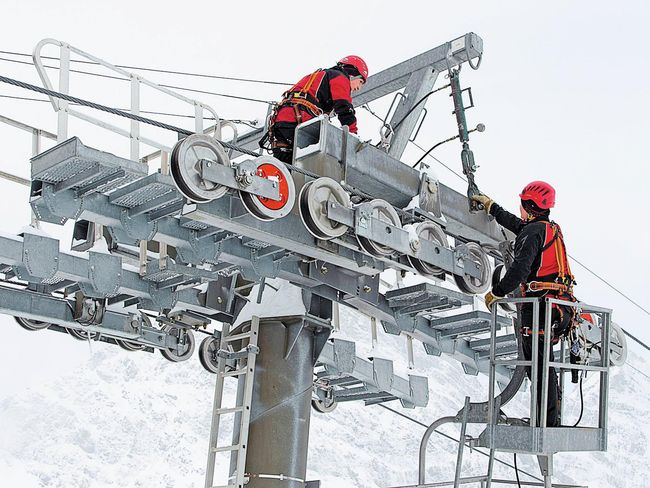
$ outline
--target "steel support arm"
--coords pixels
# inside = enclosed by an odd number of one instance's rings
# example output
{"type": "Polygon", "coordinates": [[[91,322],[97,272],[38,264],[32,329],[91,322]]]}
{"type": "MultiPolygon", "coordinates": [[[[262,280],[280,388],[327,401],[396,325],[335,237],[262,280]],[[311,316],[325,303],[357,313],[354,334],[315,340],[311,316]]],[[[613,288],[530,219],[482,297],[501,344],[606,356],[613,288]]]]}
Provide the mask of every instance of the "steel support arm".
{"type": "Polygon", "coordinates": [[[4,236],[0,236],[0,262],[5,265],[13,266],[17,269],[19,278],[32,282],[64,280],[85,285],[99,295],[109,296],[123,294],[152,301],[155,304],[163,301],[165,306],[170,308],[176,305],[203,313],[213,313],[201,305],[198,289],[185,289],[174,294],[169,290],[158,290],[155,285],[142,279],[137,272],[123,269],[119,258],[99,253],[90,253],[87,257],[59,252],[59,240],[38,236],[33,239],[31,234],[26,234],[26,238],[4,236]],[[105,293],[110,286],[110,293],[105,293]],[[38,272],[39,276],[33,276],[38,272]]]}
{"type": "Polygon", "coordinates": [[[156,347],[173,347],[175,343],[175,338],[163,332],[143,325],[134,319],[133,314],[121,313],[111,310],[105,310],[101,324],[82,326],[73,318],[73,303],[68,300],[26,290],[4,286],[0,286],[0,313],[48,323],[68,328],[80,329],[105,335],[115,338],[136,340],[140,343],[156,347]],[[133,322],[139,324],[134,328],[133,322]]]}
{"type": "Polygon", "coordinates": [[[430,67],[425,67],[411,74],[403,94],[390,121],[390,128],[393,132],[390,142],[389,154],[395,158],[400,159],[416,126],[425,105],[426,101],[421,101],[432,90],[439,72],[430,69],[430,67]]]}
{"type": "MultiPolygon", "coordinates": [[[[422,96],[433,87],[438,73],[457,66],[471,59],[482,56],[483,50],[483,40],[476,34],[471,32],[464,35],[371,76],[361,90],[353,95],[352,100],[354,106],[358,107],[406,87],[408,98],[400,103],[390,123],[396,123],[413,105],[422,96]]],[[[400,126],[393,139],[394,148],[390,154],[399,159],[420,115],[420,110],[414,110],[400,126]]],[[[242,135],[238,138],[237,145],[250,150],[259,150],[258,142],[267,128],[259,128],[242,135]]],[[[235,151],[234,157],[242,154],[235,151]]]]}
{"type": "Polygon", "coordinates": [[[473,32],[457,38],[369,77],[367,82],[362,89],[353,96],[353,106],[359,106],[377,99],[403,88],[407,85],[412,74],[424,68],[440,72],[482,55],[483,49],[483,40],[473,32]]]}

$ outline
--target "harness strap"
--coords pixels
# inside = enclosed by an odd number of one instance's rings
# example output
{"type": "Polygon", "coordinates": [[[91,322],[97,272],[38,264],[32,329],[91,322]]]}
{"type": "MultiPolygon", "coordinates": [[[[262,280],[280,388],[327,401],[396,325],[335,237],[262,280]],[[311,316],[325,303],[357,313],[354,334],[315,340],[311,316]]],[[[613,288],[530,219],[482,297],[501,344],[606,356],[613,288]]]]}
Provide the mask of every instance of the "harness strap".
{"type": "Polygon", "coordinates": [[[266,134],[259,143],[260,147],[267,149],[282,147],[289,147],[277,141],[273,132],[273,128],[279,110],[286,106],[292,106],[296,120],[299,125],[303,120],[301,109],[302,107],[313,116],[317,117],[324,112],[316,104],[309,100],[311,97],[314,101],[318,101],[309,92],[315,81],[322,69],[318,69],[311,74],[303,87],[297,91],[286,91],[283,95],[283,99],[274,108],[268,119],[268,130],[266,134]]]}
{"type": "Polygon", "coordinates": [[[526,291],[532,291],[534,292],[544,290],[556,291],[562,293],[570,291],[570,287],[566,285],[560,283],[548,282],[532,281],[527,284],[526,291]]]}

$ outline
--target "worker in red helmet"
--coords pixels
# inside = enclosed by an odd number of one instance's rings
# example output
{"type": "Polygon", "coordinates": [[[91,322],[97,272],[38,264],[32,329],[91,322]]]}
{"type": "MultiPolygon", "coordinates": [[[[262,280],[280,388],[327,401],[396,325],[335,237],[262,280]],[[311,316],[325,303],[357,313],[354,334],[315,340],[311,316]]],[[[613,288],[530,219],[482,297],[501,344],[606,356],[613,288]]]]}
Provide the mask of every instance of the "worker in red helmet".
{"type": "MultiPolygon", "coordinates": [[[[486,306],[491,310],[496,300],[511,293],[519,286],[523,297],[540,297],[539,371],[538,378],[541,386],[543,355],[543,345],[546,305],[542,299],[546,297],[574,301],[572,289],[574,281],[569,265],[564,241],[560,227],[550,219],[550,210],[555,204],[555,189],[549,184],[542,181],[533,181],[525,187],[521,193],[520,218],[508,212],[482,193],[471,198],[482,205],[486,212],[495,217],[496,221],[516,235],[513,261],[503,277],[485,297],[486,306]]],[[[532,345],[533,303],[524,303],[521,310],[522,349],[526,360],[532,360],[532,345]]],[[[548,384],[547,427],[559,426],[558,389],[557,375],[554,368],[550,368],[548,384]]],[[[553,306],[552,313],[553,334],[556,338],[567,333],[573,319],[573,308],[564,306],[553,306]]],[[[541,412],[541,387],[538,387],[538,412],[541,412]]],[[[553,360],[552,346],[549,357],[553,360]]],[[[532,377],[529,368],[528,377],[532,377]]]]}
{"type": "Polygon", "coordinates": [[[368,77],[368,69],[364,60],[358,56],[351,55],[343,58],[334,66],[328,69],[319,69],[304,77],[290,89],[285,92],[282,98],[269,118],[268,131],[259,143],[260,147],[271,150],[275,157],[288,164],[293,164],[293,147],[295,128],[299,124],[325,113],[334,112],[342,125],[347,126],[352,133],[357,133],[357,121],[350,94],[362,88],[368,77]]]}

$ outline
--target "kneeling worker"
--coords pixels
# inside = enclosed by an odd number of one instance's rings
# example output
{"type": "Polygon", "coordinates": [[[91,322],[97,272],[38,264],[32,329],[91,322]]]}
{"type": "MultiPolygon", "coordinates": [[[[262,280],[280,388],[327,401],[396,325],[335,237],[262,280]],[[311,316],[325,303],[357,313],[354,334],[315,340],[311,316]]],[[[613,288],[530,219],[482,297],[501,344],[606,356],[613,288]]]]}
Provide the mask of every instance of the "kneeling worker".
{"type": "Polygon", "coordinates": [[[268,132],[259,142],[260,147],[271,150],[274,157],[288,164],[293,163],[293,148],[295,128],[301,123],[325,113],[334,112],[342,125],[348,126],[350,132],[357,134],[357,122],[350,93],[359,90],[368,78],[368,69],[364,59],[351,55],[343,58],[334,67],[327,69],[319,69],[304,77],[290,89],[283,94],[283,98],[270,116],[268,132]]]}
{"type": "MultiPolygon", "coordinates": [[[[485,302],[490,310],[497,299],[505,296],[521,286],[522,296],[558,298],[573,301],[572,288],[574,280],[569,267],[565,245],[560,227],[549,219],[550,210],[555,204],[555,189],[544,181],[534,181],[527,185],[521,193],[520,218],[510,213],[484,195],[476,195],[471,199],[482,204],[487,213],[494,216],[499,224],[516,234],[514,249],[514,261],[504,276],[485,297],[485,302]]],[[[554,368],[549,368],[548,389],[547,427],[559,426],[558,396],[558,379],[554,368]]],[[[532,359],[532,345],[533,303],[525,303],[522,307],[522,332],[523,350],[526,361],[532,359]]],[[[564,334],[572,322],[574,308],[554,306],[551,323],[556,334],[564,334]]],[[[539,360],[537,397],[538,412],[541,412],[541,384],[543,361],[543,334],[553,331],[544,331],[546,305],[542,299],[540,306],[539,360]]],[[[550,359],[553,362],[553,351],[551,346],[550,359]]],[[[530,367],[527,374],[531,377],[530,367]]]]}

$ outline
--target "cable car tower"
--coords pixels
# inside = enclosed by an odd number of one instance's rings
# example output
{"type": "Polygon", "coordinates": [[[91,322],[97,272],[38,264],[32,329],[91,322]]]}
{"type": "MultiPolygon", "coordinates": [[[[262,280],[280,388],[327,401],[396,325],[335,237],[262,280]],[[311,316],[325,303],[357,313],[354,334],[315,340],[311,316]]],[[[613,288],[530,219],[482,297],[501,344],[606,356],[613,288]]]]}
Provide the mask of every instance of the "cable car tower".
{"type": "MultiPolygon", "coordinates": [[[[515,308],[504,301],[504,310],[492,315],[477,308],[473,297],[489,289],[494,267],[509,266],[511,235],[470,204],[468,197],[478,192],[469,135],[478,129],[468,129],[465,100],[472,90],[461,88],[459,74],[464,63],[477,70],[484,52],[481,37],[471,32],[376,74],[352,98],[356,108],[396,92],[382,127],[380,144],[374,145],[332,124],[325,115],[297,126],[292,166],[259,152],[257,145],[265,127],[223,141],[222,128],[235,125],[220,118],[215,110],[58,40],[45,39],[36,46],[33,58],[43,86],[37,87],[3,77],[0,81],[47,94],[57,117],[57,135],[2,117],[3,121],[36,134],[31,167],[30,202],[35,222],[75,223],[70,251],[61,251],[59,241],[33,228],[15,236],[0,235],[0,310],[29,330],[47,329],[114,344],[131,351],[159,351],[173,362],[188,360],[197,347],[196,335],[206,335],[198,347],[199,360],[217,379],[205,487],[294,488],[319,485],[305,480],[311,406],[324,413],[347,401],[362,401],[369,405],[397,400],[407,409],[428,405],[428,378],[395,376],[391,359],[356,357],[354,342],[329,338],[341,305],[365,314],[387,334],[404,335],[410,347],[419,340],[429,355],[447,354],[460,362],[466,374],[489,374],[491,389],[488,403],[466,405],[455,421],[486,423],[486,431],[476,443],[497,450],[525,452],[545,458],[545,486],[551,486],[552,452],[606,448],[606,415],[609,365],[610,311],[578,303],[574,307],[599,315],[590,325],[600,335],[601,355],[592,365],[566,363],[566,347],[553,365],[563,373],[593,367],[601,376],[600,425],[590,430],[536,427],[534,404],[531,425],[513,424],[499,410],[519,391],[527,364],[519,359],[515,308]],[[461,163],[469,184],[466,196],[400,160],[410,138],[422,125],[427,97],[440,90],[450,93],[459,133],[451,138],[462,142],[461,163]],[[96,63],[130,82],[130,110],[114,109],[74,97],[68,92],[71,55],[96,63]],[[194,108],[194,127],[191,132],[141,116],[140,90],[149,89],[194,108]],[[246,303],[260,301],[275,277],[299,289],[296,313],[238,320],[246,303]],[[129,138],[129,159],[86,145],[67,131],[72,116],[129,138]],[[382,273],[389,270],[421,276],[419,284],[380,291],[382,273]],[[57,88],[43,67],[41,50],[47,45],[59,49],[61,63],[57,88]],[[230,469],[222,486],[214,481],[215,455],[231,454],[230,469]],[[230,377],[238,380],[236,405],[224,407],[223,384],[230,377]],[[219,427],[228,415],[234,426],[232,444],[219,445],[219,427]],[[145,123],[171,131],[165,141],[145,137],[140,130],[145,123]],[[102,112],[131,119],[128,131],[101,118],[102,112]],[[40,136],[56,137],[57,145],[40,152],[40,136]],[[101,112],[92,116],[71,104],[85,105],[101,112]],[[152,173],[146,163],[160,158],[160,170],[152,173]],[[448,85],[433,88],[440,74],[448,76],[448,85]],[[156,151],[143,156],[142,144],[156,151]]],[[[425,486],[421,463],[419,486],[425,486]]],[[[491,466],[484,483],[491,484],[491,466]]]]}

